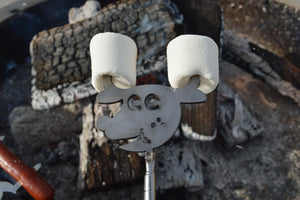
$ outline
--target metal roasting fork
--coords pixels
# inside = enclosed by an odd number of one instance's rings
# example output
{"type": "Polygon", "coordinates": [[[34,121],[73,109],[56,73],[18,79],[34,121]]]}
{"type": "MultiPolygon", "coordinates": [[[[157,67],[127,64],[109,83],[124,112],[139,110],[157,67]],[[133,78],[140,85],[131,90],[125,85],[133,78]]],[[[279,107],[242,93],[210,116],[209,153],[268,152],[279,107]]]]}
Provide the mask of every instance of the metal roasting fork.
{"type": "Polygon", "coordinates": [[[156,187],[155,180],[155,154],[153,151],[149,151],[145,153],[145,157],[146,169],[144,180],[144,200],[155,200],[155,196],[156,192],[155,191],[156,187]]]}
{"type": "Polygon", "coordinates": [[[114,117],[102,116],[97,121],[97,128],[104,132],[109,139],[135,139],[133,142],[120,146],[121,149],[134,152],[145,152],[144,157],[145,157],[146,169],[144,180],[144,200],[155,200],[156,196],[155,177],[155,154],[154,149],[162,145],[172,137],[176,131],[180,122],[181,112],[180,103],[195,103],[206,102],[206,95],[197,89],[200,83],[200,77],[196,76],[191,78],[190,82],[186,87],[175,89],[167,86],[150,84],[148,85],[142,85],[127,89],[120,89],[109,83],[105,90],[104,90],[97,95],[97,99],[98,103],[110,104],[111,103],[122,102],[121,110],[114,117]]]}

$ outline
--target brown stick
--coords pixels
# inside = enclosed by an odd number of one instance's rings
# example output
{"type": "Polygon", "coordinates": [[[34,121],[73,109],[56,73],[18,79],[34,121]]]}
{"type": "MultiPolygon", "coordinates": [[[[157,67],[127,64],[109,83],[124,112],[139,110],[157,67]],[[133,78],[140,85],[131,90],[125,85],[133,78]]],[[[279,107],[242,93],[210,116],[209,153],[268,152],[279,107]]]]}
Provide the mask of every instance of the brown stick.
{"type": "Polygon", "coordinates": [[[11,152],[0,142],[0,167],[4,169],[4,170],[24,187],[24,188],[34,199],[39,200],[53,200],[54,195],[54,191],[50,185],[32,168],[31,168],[26,165],[18,158],[11,152]]]}

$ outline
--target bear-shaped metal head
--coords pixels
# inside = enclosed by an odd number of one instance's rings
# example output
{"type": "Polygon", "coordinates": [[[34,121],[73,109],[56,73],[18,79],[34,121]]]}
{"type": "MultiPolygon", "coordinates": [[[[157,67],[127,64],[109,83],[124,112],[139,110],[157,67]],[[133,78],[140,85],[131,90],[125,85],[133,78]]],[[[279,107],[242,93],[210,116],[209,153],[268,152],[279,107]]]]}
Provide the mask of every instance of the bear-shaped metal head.
{"type": "Polygon", "coordinates": [[[111,103],[122,102],[121,110],[113,117],[103,116],[98,119],[97,124],[97,128],[105,132],[106,136],[111,139],[125,139],[136,138],[136,141],[120,146],[123,150],[138,152],[150,151],[155,148],[160,146],[171,138],[178,128],[181,116],[181,112],[180,103],[198,103],[206,101],[206,95],[197,89],[200,83],[199,77],[193,77],[187,87],[175,89],[167,86],[150,84],[148,85],[142,85],[127,89],[120,89],[112,85],[97,95],[97,101],[100,103],[109,104],[111,103]]]}

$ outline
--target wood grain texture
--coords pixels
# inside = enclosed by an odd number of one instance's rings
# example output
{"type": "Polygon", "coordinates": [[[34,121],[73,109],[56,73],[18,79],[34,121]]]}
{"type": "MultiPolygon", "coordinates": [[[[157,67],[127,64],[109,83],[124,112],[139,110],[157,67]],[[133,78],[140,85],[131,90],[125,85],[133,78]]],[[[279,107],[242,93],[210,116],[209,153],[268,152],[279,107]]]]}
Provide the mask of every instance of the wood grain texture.
{"type": "Polygon", "coordinates": [[[216,106],[217,92],[216,90],[211,93],[207,95],[207,100],[205,103],[189,104],[182,104],[181,107],[182,113],[181,118],[181,122],[183,123],[187,123],[191,128],[192,126],[193,131],[205,136],[213,136],[214,133],[216,128],[216,106]]]}
{"type": "MultiPolygon", "coordinates": [[[[220,7],[216,4],[214,2],[202,0],[192,0],[188,1],[180,0],[174,0],[175,4],[178,6],[179,10],[184,16],[184,22],[187,26],[184,32],[187,34],[196,34],[203,35],[207,36],[211,38],[218,44],[219,49],[221,45],[220,38],[222,26],[222,13],[220,7]]],[[[201,135],[211,137],[213,136],[216,129],[216,102],[218,94],[216,90],[207,95],[207,102],[200,104],[194,104],[186,105],[182,104],[182,116],[181,121],[191,127],[192,127],[193,131],[201,135]]]]}

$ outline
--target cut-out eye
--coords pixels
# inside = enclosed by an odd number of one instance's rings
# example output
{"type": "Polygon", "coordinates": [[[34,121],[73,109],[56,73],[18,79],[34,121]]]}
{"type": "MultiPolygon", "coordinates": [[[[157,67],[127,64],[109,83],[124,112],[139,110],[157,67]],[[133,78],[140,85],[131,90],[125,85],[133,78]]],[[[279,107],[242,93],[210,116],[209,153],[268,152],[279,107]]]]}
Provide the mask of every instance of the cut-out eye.
{"type": "Polygon", "coordinates": [[[128,105],[129,109],[133,111],[137,110],[141,110],[142,108],[142,103],[141,98],[137,95],[133,95],[129,97],[128,101],[128,105]]]}
{"type": "Polygon", "coordinates": [[[149,94],[145,99],[145,104],[146,108],[150,110],[154,110],[159,109],[160,105],[159,107],[159,97],[157,95],[153,94],[149,94]]]}

